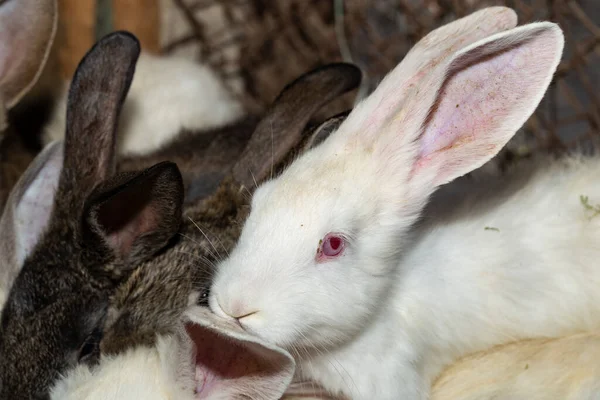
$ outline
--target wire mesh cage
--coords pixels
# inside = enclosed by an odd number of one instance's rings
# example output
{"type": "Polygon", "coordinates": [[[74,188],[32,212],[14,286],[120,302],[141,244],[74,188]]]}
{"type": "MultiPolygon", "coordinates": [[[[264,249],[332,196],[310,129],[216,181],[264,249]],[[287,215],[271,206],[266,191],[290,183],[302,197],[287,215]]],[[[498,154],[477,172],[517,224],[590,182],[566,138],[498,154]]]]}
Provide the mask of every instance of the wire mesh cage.
{"type": "MultiPolygon", "coordinates": [[[[520,23],[548,20],[557,22],[564,31],[566,39],[565,51],[553,83],[540,106],[507,148],[513,154],[527,154],[532,151],[560,151],[586,142],[600,134],[600,96],[598,91],[600,76],[600,8],[595,0],[328,0],[166,0],[184,20],[176,32],[163,36],[164,51],[168,53],[183,51],[194,52],[196,57],[214,67],[250,112],[260,112],[287,82],[310,69],[328,62],[349,61],[359,65],[365,74],[363,93],[368,93],[406,54],[419,39],[435,28],[486,6],[503,5],[513,8],[518,14],[520,23]]],[[[352,98],[348,97],[330,107],[341,110],[352,106],[352,98]]]]}

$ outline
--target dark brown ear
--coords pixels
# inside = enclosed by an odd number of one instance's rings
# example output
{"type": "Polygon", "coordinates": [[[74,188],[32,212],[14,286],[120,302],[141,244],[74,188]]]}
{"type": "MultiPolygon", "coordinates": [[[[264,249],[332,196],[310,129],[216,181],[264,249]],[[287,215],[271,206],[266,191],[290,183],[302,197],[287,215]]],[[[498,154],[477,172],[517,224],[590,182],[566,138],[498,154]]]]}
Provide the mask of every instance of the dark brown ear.
{"type": "Polygon", "coordinates": [[[328,119],[316,127],[307,137],[303,142],[299,150],[301,153],[309,150],[321,144],[324,140],[328,138],[330,134],[337,130],[352,110],[347,110],[328,119]]]}
{"type": "Polygon", "coordinates": [[[275,166],[274,171],[275,175],[279,173],[288,166],[299,156],[305,152],[321,144],[324,140],[328,138],[330,134],[336,131],[352,110],[348,110],[329,118],[320,124],[306,130],[307,132],[299,144],[283,158],[281,162],[275,166]]]}
{"type": "MultiPolygon", "coordinates": [[[[130,86],[140,49],[138,40],[131,34],[124,32],[115,32],[104,37],[84,56],[74,75],[68,95],[63,171],[61,177],[57,198],[76,206],[82,203],[95,185],[114,173],[115,161],[116,127],[122,104],[130,86]]],[[[66,211],[73,214],[73,208],[66,211]]]]}
{"type": "MultiPolygon", "coordinates": [[[[13,279],[52,223],[63,223],[66,219],[79,221],[86,196],[97,183],[110,172],[113,161],[114,129],[120,103],[127,91],[139,49],[136,39],[128,34],[117,33],[106,37],[90,50],[77,69],[69,96],[67,136],[65,143],[56,142],[47,146],[30,165],[13,190],[6,205],[0,224],[3,239],[0,250],[5,249],[0,260],[1,276],[6,276],[8,281],[13,279]]],[[[21,7],[19,0],[10,0],[0,4],[0,23],[2,18],[3,7],[21,7]]],[[[46,8],[40,7],[40,12],[46,8]]]]}
{"type": "Polygon", "coordinates": [[[361,70],[352,64],[340,63],[334,63],[314,70],[301,76],[285,87],[254,131],[253,135],[232,172],[234,179],[240,184],[249,188],[254,186],[254,181],[259,182],[268,177],[275,165],[279,164],[290,150],[294,148],[302,138],[302,134],[311,117],[326,104],[337,97],[359,86],[361,79],[361,70]]]}
{"type": "Polygon", "coordinates": [[[128,265],[139,263],[151,257],[164,247],[177,232],[181,223],[182,207],[184,195],[183,181],[178,167],[173,162],[162,162],[141,172],[129,172],[118,174],[96,188],[86,203],[84,214],[84,228],[87,233],[92,235],[88,240],[99,238],[110,248],[119,263],[127,269],[128,265]]]}

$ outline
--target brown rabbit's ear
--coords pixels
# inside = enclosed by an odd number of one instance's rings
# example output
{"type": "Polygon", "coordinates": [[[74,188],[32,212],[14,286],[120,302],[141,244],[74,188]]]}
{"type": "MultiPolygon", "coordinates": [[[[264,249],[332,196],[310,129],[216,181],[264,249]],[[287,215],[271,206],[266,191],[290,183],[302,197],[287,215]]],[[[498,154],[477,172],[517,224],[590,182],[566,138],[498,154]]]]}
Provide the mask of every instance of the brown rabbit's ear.
{"type": "Polygon", "coordinates": [[[351,110],[348,110],[329,118],[320,124],[306,130],[306,135],[297,146],[284,157],[280,163],[275,165],[274,173],[278,173],[293,162],[298,156],[317,146],[327,139],[332,133],[336,131],[341,124],[345,121],[346,117],[350,114],[351,110]]]}
{"type": "Polygon", "coordinates": [[[309,150],[321,144],[324,140],[328,138],[330,134],[337,130],[338,128],[344,121],[351,111],[352,110],[347,110],[328,119],[316,127],[310,134],[304,142],[301,147],[300,152],[304,152],[309,150]]]}
{"type": "Polygon", "coordinates": [[[0,3],[0,42],[2,46],[0,53],[0,91],[5,108],[12,108],[30,89],[36,82],[39,77],[48,58],[57,27],[57,5],[56,0],[6,0],[0,3]]]}
{"type": "Polygon", "coordinates": [[[89,50],[78,66],[70,87],[67,105],[64,166],[59,186],[59,199],[66,205],[60,209],[72,215],[74,207],[80,207],[95,185],[113,174],[115,169],[116,128],[122,105],[131,83],[140,51],[139,42],[134,36],[126,32],[115,32],[104,37],[89,50]]]}
{"type": "Polygon", "coordinates": [[[8,288],[20,270],[25,259],[36,245],[41,235],[47,227],[50,217],[60,174],[62,168],[63,146],[62,142],[53,142],[47,146],[32,162],[14,187],[9,197],[0,222],[0,286],[0,292],[8,288]]]}
{"type": "MultiPolygon", "coordinates": [[[[114,155],[115,127],[119,109],[130,83],[139,50],[138,41],[129,34],[117,33],[106,37],[90,50],[79,65],[71,86],[67,116],[67,133],[65,142],[56,142],[49,145],[38,155],[20,179],[8,199],[0,224],[0,275],[8,286],[19,272],[25,260],[33,250],[52,221],[58,222],[79,217],[86,196],[96,184],[112,172],[114,165],[114,155]]],[[[19,8],[22,3],[32,3],[27,0],[9,0],[0,5],[0,21],[3,13],[10,9],[5,7],[19,8]]]]}
{"type": "Polygon", "coordinates": [[[256,128],[240,159],[233,168],[233,177],[238,183],[247,187],[253,187],[255,181],[259,182],[267,177],[274,166],[280,163],[291,149],[295,147],[301,139],[303,131],[313,115],[326,104],[344,93],[357,88],[360,84],[362,75],[359,68],[351,64],[343,63],[334,63],[316,69],[301,76],[291,83],[287,85],[276,99],[256,128]]]}
{"type": "Polygon", "coordinates": [[[88,200],[84,212],[84,223],[88,233],[92,234],[95,238],[100,237],[115,255],[119,264],[126,269],[129,265],[141,262],[152,256],[164,247],[177,232],[181,223],[182,209],[184,194],[183,181],[178,167],[173,162],[162,162],[141,172],[129,172],[118,174],[96,188],[88,200]]]}

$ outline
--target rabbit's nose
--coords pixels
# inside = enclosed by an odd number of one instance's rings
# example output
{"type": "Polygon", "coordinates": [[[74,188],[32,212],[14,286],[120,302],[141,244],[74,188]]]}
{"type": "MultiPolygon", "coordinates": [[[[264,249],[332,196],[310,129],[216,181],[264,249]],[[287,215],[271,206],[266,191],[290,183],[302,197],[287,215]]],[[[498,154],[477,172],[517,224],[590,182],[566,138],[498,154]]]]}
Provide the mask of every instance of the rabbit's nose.
{"type": "Polygon", "coordinates": [[[250,306],[246,303],[241,300],[234,300],[229,302],[225,302],[225,307],[221,306],[223,304],[217,296],[211,297],[209,302],[212,310],[215,314],[221,317],[229,319],[235,319],[239,324],[242,319],[252,316],[260,311],[250,308],[250,306]]]}
{"type": "Polygon", "coordinates": [[[247,303],[242,300],[234,300],[231,305],[231,307],[229,315],[239,321],[254,314],[258,313],[257,309],[252,307],[247,303]]]}

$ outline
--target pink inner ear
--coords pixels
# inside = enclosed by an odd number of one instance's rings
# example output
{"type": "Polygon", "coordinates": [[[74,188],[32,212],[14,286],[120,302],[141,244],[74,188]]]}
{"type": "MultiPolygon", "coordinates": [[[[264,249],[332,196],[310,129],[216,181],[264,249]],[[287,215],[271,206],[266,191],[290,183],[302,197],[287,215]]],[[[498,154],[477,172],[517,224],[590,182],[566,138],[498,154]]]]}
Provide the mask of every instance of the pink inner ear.
{"type": "Polygon", "coordinates": [[[524,91],[519,89],[519,83],[527,79],[527,74],[517,50],[513,50],[496,57],[492,60],[472,65],[460,71],[451,77],[443,87],[431,119],[428,123],[422,139],[421,154],[426,155],[444,150],[474,140],[478,134],[484,134],[488,131],[497,128],[497,124],[501,123],[511,106],[524,96],[524,91]],[[519,72],[520,67],[525,71],[519,72]]]}
{"type": "Polygon", "coordinates": [[[137,214],[121,225],[115,230],[111,232],[107,235],[107,239],[111,247],[117,251],[120,256],[123,257],[129,253],[133,244],[136,239],[145,233],[150,232],[155,229],[158,223],[157,217],[157,213],[152,205],[148,204],[137,214]]]}
{"type": "Polygon", "coordinates": [[[186,330],[196,347],[196,399],[222,398],[226,394],[230,396],[242,394],[255,397],[258,393],[264,393],[257,398],[272,398],[267,394],[270,390],[268,381],[277,375],[278,367],[268,357],[262,357],[259,349],[254,349],[252,343],[237,342],[218,333],[199,325],[191,323],[186,325],[186,330]]]}
{"type": "Polygon", "coordinates": [[[446,79],[431,110],[420,140],[420,155],[413,171],[417,176],[425,166],[434,177],[435,185],[443,184],[480,166],[494,156],[524,123],[534,110],[546,89],[560,55],[560,49],[557,45],[556,31],[540,29],[527,31],[527,35],[515,33],[510,39],[499,38],[466,51],[455,59],[449,67],[446,79]]]}

